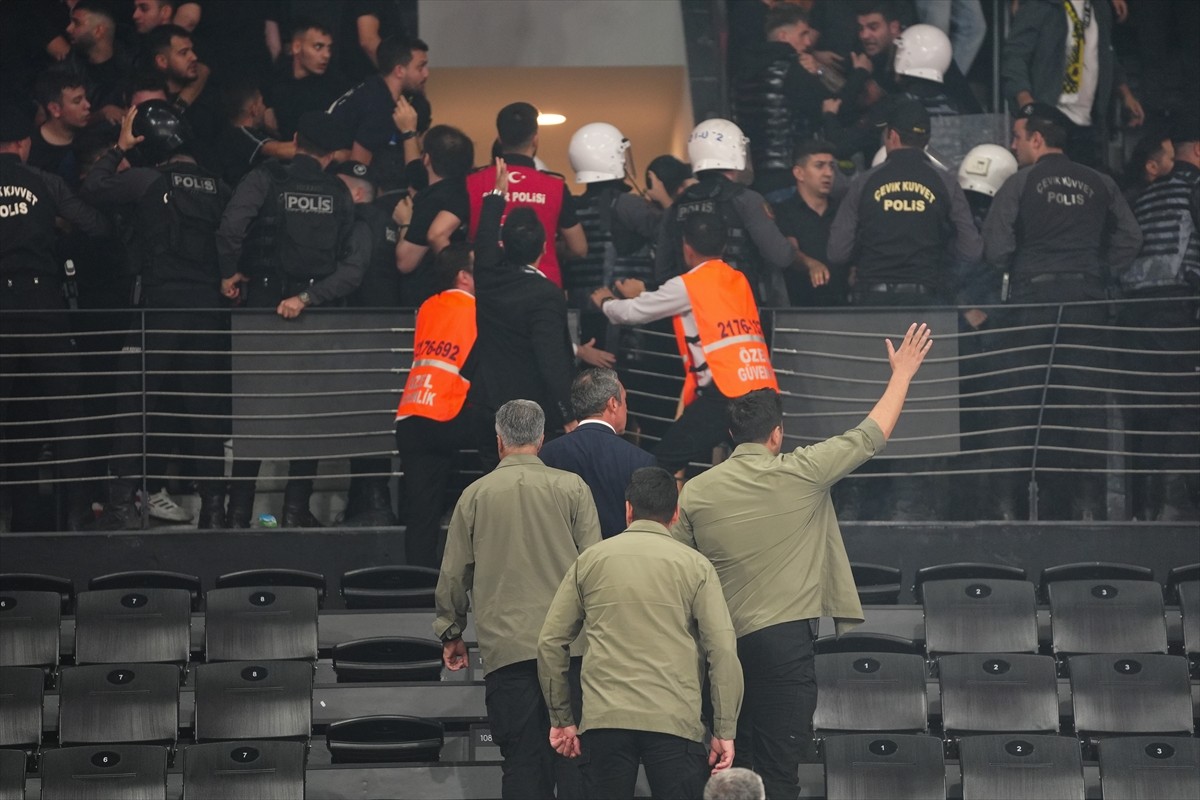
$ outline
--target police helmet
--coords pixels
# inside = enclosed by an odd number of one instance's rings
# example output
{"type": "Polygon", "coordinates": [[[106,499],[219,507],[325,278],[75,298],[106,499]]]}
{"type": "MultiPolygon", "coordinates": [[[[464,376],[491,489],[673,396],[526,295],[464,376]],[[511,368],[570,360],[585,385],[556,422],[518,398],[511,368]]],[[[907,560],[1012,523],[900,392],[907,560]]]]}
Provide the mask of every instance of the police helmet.
{"type": "Polygon", "coordinates": [[[177,107],[163,100],[152,99],[139,104],[133,122],[132,133],[145,138],[128,154],[133,157],[131,163],[141,166],[151,166],[159,164],[191,143],[192,135],[190,127],[177,107]]]}
{"type": "MultiPolygon", "coordinates": [[[[943,170],[948,171],[947,160],[927,145],[923,151],[933,165],[943,170]]],[[[885,146],[881,146],[875,154],[871,162],[871,168],[876,167],[883,163],[887,160],[887,151],[885,146]]]]}
{"type": "Polygon", "coordinates": [[[574,133],[569,143],[568,156],[578,184],[623,179],[625,172],[625,154],[629,147],[629,142],[615,126],[600,121],[582,126],[574,133]]]}
{"type": "Polygon", "coordinates": [[[981,144],[971,149],[966,155],[958,170],[958,182],[965,191],[972,191],[989,196],[994,196],[1006,180],[1018,171],[1018,162],[1008,149],[994,144],[981,144]]]}
{"type": "Polygon", "coordinates": [[[894,70],[897,75],[905,75],[943,83],[945,72],[949,68],[952,58],[952,46],[946,34],[937,27],[926,24],[917,24],[905,29],[896,42],[896,51],[894,61],[894,70]]]}
{"type": "Polygon", "coordinates": [[[746,167],[747,145],[749,141],[738,126],[727,120],[717,118],[703,121],[694,128],[688,139],[688,154],[694,173],[715,169],[743,171],[746,167]]]}

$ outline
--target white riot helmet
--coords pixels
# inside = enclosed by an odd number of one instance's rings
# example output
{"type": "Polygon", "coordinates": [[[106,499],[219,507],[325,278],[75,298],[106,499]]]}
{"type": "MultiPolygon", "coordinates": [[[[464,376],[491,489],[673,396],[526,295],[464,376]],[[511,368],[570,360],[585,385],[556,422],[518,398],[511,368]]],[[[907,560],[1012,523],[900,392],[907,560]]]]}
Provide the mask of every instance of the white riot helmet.
{"type": "Polygon", "coordinates": [[[688,139],[688,155],[694,173],[714,169],[742,171],[746,168],[748,140],[739,127],[730,121],[718,118],[703,121],[694,128],[688,139]]]}
{"type": "Polygon", "coordinates": [[[973,148],[968,152],[958,170],[958,182],[963,189],[994,197],[1006,180],[1018,171],[1018,162],[1008,149],[994,144],[982,144],[973,148]]]}
{"type": "Polygon", "coordinates": [[[918,24],[905,29],[896,42],[894,68],[896,75],[906,75],[943,83],[945,73],[952,61],[952,47],[949,39],[945,33],[936,27],[925,24],[918,24]]]}
{"type": "Polygon", "coordinates": [[[576,182],[585,183],[623,179],[625,175],[625,153],[629,147],[629,142],[616,127],[608,123],[596,122],[582,126],[573,135],[569,143],[568,154],[571,165],[576,174],[576,182]]]}

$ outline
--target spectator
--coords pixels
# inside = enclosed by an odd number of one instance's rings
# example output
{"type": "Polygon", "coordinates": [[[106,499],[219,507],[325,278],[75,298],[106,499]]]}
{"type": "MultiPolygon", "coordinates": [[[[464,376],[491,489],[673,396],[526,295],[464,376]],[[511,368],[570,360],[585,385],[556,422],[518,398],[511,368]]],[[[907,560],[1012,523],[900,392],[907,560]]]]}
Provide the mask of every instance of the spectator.
{"type": "Polygon", "coordinates": [[[577,793],[580,780],[576,766],[556,757],[546,738],[550,722],[537,673],[538,635],[559,584],[579,553],[600,541],[599,525],[589,489],[580,477],[544,466],[536,456],[544,439],[545,415],[535,402],[517,399],[505,403],[495,413],[495,441],[501,461],[498,467],[465,489],[452,515],[436,593],[437,617],[432,628],[443,643],[443,661],[449,670],[466,668],[468,655],[463,638],[468,610],[473,608],[476,634],[485,671],[487,713],[493,736],[503,756],[502,797],[506,800],[553,797],[556,781],[561,795],[573,784],[577,793]],[[515,518],[524,523],[513,527],[515,518]]]}
{"type": "Polygon", "coordinates": [[[797,144],[792,169],[796,192],[793,196],[775,206],[775,218],[780,230],[796,248],[797,257],[789,271],[785,274],[790,304],[794,306],[833,306],[845,304],[848,290],[848,275],[845,269],[830,270],[827,249],[831,226],[837,210],[837,202],[831,196],[836,168],[833,145],[827,142],[811,140],[797,144]]]}
{"type": "Polygon", "coordinates": [[[687,187],[695,183],[690,166],[671,155],[661,155],[652,160],[647,167],[645,172],[646,194],[649,200],[663,210],[670,207],[687,187]]]}
{"type": "Polygon", "coordinates": [[[290,160],[296,153],[294,141],[280,141],[271,136],[265,127],[266,108],[256,79],[250,75],[227,83],[224,93],[227,121],[218,138],[216,150],[219,154],[222,162],[222,177],[231,186],[236,186],[249,171],[267,158],[290,160]]]}
{"type": "Polygon", "coordinates": [[[178,26],[170,24],[157,26],[148,37],[148,49],[152,56],[154,70],[163,76],[167,83],[169,100],[181,108],[197,139],[196,156],[203,165],[218,161],[210,149],[220,130],[222,116],[214,91],[206,90],[208,71],[202,69],[193,48],[190,33],[178,26]]]}
{"type": "MultiPolygon", "coordinates": [[[[1156,2],[1134,2],[1128,4],[1128,20],[1136,37],[1137,55],[1142,68],[1138,85],[1145,107],[1151,117],[1170,112],[1185,112],[1200,105],[1200,65],[1190,54],[1195,36],[1200,29],[1200,6],[1187,0],[1160,0],[1156,2]]],[[[1118,22],[1126,22],[1126,15],[1118,13],[1118,22]]]]}
{"type": "Polygon", "coordinates": [[[138,34],[147,35],[160,26],[171,24],[178,4],[175,0],[134,0],[132,18],[135,30],[138,34]]]}
{"type": "Polygon", "coordinates": [[[110,7],[96,0],[80,0],[71,11],[71,21],[66,30],[74,52],[74,68],[83,75],[88,100],[93,110],[91,122],[102,120],[112,123],[119,123],[124,115],[129,80],[131,76],[131,64],[124,53],[118,51],[115,38],[115,19],[110,7]]]}
{"type": "Polygon", "coordinates": [[[963,76],[969,72],[984,42],[987,31],[987,23],[980,0],[915,0],[915,8],[918,20],[922,23],[935,27],[948,36],[953,45],[954,60],[963,76]]]}
{"type": "Polygon", "coordinates": [[[329,31],[316,21],[301,17],[294,23],[287,56],[280,65],[281,70],[268,93],[268,125],[274,127],[283,139],[289,139],[294,135],[299,118],[304,112],[326,110],[348,89],[346,79],[330,66],[334,41],[329,31]]]}
{"type": "Polygon", "coordinates": [[[163,76],[155,72],[143,72],[134,76],[130,87],[129,106],[134,107],[150,99],[168,100],[168,89],[167,84],[163,76]]]}
{"type": "Polygon", "coordinates": [[[1142,136],[1134,147],[1127,164],[1123,192],[1127,202],[1132,206],[1140,194],[1149,186],[1159,179],[1171,174],[1174,164],[1174,149],[1170,134],[1164,130],[1153,130],[1148,125],[1142,136]]]}
{"type": "Polygon", "coordinates": [[[29,165],[54,174],[73,184],[78,184],[78,172],[72,152],[72,144],[75,138],[87,125],[91,107],[87,99],[82,77],[62,67],[54,67],[41,75],[33,88],[35,99],[45,111],[47,119],[35,132],[28,160],[29,165]]]}
{"type": "Polygon", "coordinates": [[[339,3],[342,8],[342,70],[351,80],[362,81],[378,70],[379,64],[378,48],[385,39],[392,38],[403,41],[409,37],[396,3],[389,0],[353,0],[339,3]]]}
{"type": "Polygon", "coordinates": [[[711,776],[704,788],[703,800],[766,800],[765,788],[762,778],[753,771],[739,767],[733,767],[711,776]]]}

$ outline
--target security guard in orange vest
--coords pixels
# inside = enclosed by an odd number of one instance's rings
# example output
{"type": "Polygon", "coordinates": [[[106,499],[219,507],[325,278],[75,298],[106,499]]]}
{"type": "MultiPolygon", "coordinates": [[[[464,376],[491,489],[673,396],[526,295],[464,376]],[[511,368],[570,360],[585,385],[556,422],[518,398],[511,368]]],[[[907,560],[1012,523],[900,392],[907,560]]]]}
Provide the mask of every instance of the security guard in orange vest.
{"type": "Polygon", "coordinates": [[[637,325],[672,316],[687,374],[683,394],[684,412],[661,440],[655,454],[659,464],[673,473],[695,460],[707,460],[714,446],[728,439],[727,401],[757,389],[778,387],[754,297],[747,277],[720,259],[726,243],[726,229],[720,215],[698,211],[683,220],[683,255],[688,271],[665,282],[654,292],[644,292],[644,285],[635,279],[617,282],[616,287],[624,297],[619,299],[609,288],[596,289],[591,298],[613,324],[637,325]]]}
{"type": "Polygon", "coordinates": [[[417,313],[412,364],[396,415],[396,440],[405,479],[406,507],[405,551],[407,564],[436,568],[438,538],[446,488],[456,451],[473,446],[476,414],[465,402],[470,381],[467,377],[474,363],[470,358],[476,338],[476,314],[471,254],[467,244],[452,244],[438,255],[434,275],[438,292],[423,303],[417,313]]]}

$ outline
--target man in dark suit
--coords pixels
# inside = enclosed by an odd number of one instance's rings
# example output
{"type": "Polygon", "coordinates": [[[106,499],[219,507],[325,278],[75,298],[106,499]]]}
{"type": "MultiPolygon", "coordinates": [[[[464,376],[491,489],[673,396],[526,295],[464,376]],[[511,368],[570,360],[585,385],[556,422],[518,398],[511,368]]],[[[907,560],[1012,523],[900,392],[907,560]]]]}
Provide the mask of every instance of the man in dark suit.
{"type": "Polygon", "coordinates": [[[610,538],[625,529],[625,492],[634,470],[655,465],[655,456],[622,438],[627,420],[626,392],[615,371],[605,368],[587,370],[577,375],[571,386],[571,401],[575,417],[581,421],[573,432],[545,444],[539,454],[544,464],[580,475],[591,490],[599,516],[602,538],[610,538]]]}
{"type": "MultiPolygon", "coordinates": [[[[561,290],[536,268],[546,249],[545,230],[532,210],[515,207],[500,226],[505,211],[508,176],[503,160],[497,159],[495,188],[484,195],[475,247],[476,316],[478,335],[475,347],[478,367],[467,398],[469,403],[487,412],[483,417],[490,421],[496,410],[510,400],[524,398],[537,402],[546,413],[546,432],[573,430],[576,418],[570,403],[570,387],[574,369],[572,347],[568,329],[566,300],[561,290]]],[[[485,459],[485,470],[495,466],[494,432],[489,428],[479,432],[480,449],[485,459]]]]}

